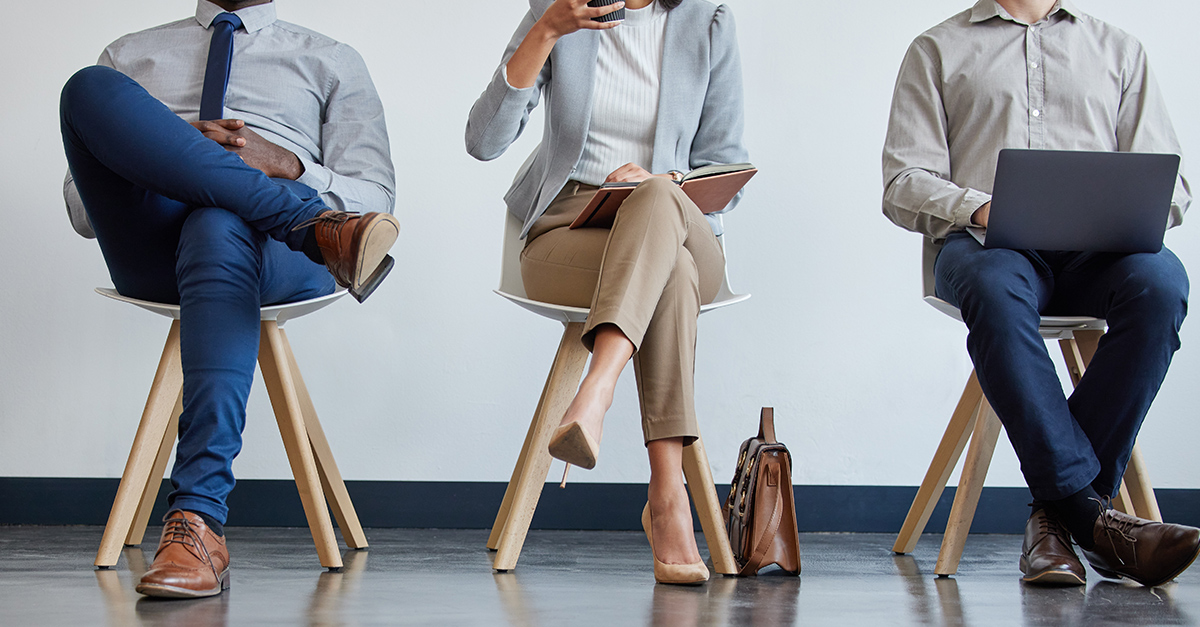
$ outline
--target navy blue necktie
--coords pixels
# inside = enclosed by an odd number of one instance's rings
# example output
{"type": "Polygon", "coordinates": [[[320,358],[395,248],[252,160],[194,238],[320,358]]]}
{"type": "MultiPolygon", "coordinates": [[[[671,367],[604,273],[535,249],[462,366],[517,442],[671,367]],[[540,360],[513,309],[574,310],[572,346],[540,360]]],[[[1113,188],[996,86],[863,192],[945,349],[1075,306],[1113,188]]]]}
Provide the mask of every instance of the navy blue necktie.
{"type": "Polygon", "coordinates": [[[215,17],[212,24],[213,30],[204,80],[200,108],[200,120],[222,119],[223,114],[225,95],[229,79],[233,49],[233,32],[242,25],[241,19],[232,13],[224,12],[215,17]]]}

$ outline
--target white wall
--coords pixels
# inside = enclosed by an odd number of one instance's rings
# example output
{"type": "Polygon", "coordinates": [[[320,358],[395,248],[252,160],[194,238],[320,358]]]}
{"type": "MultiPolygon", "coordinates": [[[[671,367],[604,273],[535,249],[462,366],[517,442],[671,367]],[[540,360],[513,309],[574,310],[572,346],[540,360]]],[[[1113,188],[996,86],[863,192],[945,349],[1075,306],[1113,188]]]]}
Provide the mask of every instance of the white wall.
{"type": "MultiPolygon", "coordinates": [[[[919,237],[894,227],[880,214],[880,154],[893,81],[902,54],[915,35],[968,5],[970,0],[835,3],[729,0],[737,15],[746,74],[747,144],[762,172],[727,223],[733,285],[755,295],[748,303],[702,317],[697,374],[698,406],[717,482],[728,480],[738,443],[753,432],[759,405],[775,405],[780,436],[795,454],[797,484],[916,485],[969,373],[964,327],[924,305],[919,298],[919,237]]],[[[345,301],[287,327],[345,476],[349,479],[507,481],[562,328],[495,297],[503,211],[500,199],[519,163],[533,147],[541,123],[496,163],[475,163],[462,148],[466,112],[484,86],[523,9],[524,0],[451,2],[279,0],[280,18],[316,28],[357,48],[366,57],[386,107],[400,188],[397,213],[403,224],[397,270],[364,307],[345,301]]],[[[59,188],[65,167],[57,120],[58,89],[120,34],[191,15],[189,0],[132,0],[118,4],[67,0],[10,6],[0,49],[4,149],[0,151],[6,229],[0,243],[5,282],[0,321],[0,476],[119,477],[169,323],[150,314],[100,298],[91,288],[110,284],[96,243],[78,238],[67,224],[59,188]]],[[[1083,8],[1138,35],[1148,48],[1189,160],[1187,174],[1198,183],[1200,56],[1194,44],[1200,5],[1191,0],[1079,0],[1083,8]]],[[[1192,320],[1141,439],[1157,486],[1200,488],[1194,445],[1199,436],[1200,324],[1192,320]]],[[[640,482],[647,478],[632,377],[625,375],[608,422],[598,470],[572,473],[573,481],[640,482]]],[[[246,479],[290,477],[264,389],[256,382],[238,475],[246,479]]],[[[1200,251],[1193,224],[1168,234],[1168,243],[1199,277],[1200,251]]],[[[1010,447],[1001,445],[989,481],[991,485],[1023,485],[1010,447]]]]}

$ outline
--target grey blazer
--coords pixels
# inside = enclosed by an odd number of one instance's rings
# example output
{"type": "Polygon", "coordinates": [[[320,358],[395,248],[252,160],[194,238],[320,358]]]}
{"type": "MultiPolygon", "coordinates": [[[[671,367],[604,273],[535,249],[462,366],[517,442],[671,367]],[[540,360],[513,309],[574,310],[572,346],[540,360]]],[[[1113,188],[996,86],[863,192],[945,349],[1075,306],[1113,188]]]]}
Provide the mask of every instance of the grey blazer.
{"type": "MultiPolygon", "coordinates": [[[[515,32],[492,79],[471,110],[466,129],[466,151],[479,160],[497,159],[522,134],[531,112],[544,94],[546,110],[542,141],[521,167],[504,199],[510,212],[523,221],[522,238],[570,178],[581,156],[588,133],[600,34],[596,31],[580,30],[558,40],[532,88],[517,89],[508,84],[503,69],[519,44],[553,0],[530,0],[530,9],[515,32]]],[[[733,16],[728,7],[701,0],[684,0],[667,18],[660,84],[659,106],[651,171],[687,170],[709,164],[746,162],[749,156],[742,143],[743,125],[743,95],[741,69],[733,16]]],[[[716,234],[723,233],[719,214],[708,216],[716,234]]],[[[737,198],[722,213],[736,205],[737,198]]]]}

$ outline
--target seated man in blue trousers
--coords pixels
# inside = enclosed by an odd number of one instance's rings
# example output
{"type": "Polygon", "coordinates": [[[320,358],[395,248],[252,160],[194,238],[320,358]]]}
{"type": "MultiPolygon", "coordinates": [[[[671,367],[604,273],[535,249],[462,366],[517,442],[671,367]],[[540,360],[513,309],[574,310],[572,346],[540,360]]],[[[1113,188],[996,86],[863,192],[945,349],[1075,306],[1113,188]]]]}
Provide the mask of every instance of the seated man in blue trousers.
{"type": "Polygon", "coordinates": [[[199,0],[194,17],[125,36],[104,49],[98,64],[79,71],[63,87],[60,124],[69,168],[65,192],[71,220],[79,234],[97,239],[116,289],[126,297],[180,304],[183,404],[167,519],[153,565],[136,586],[141,594],[165,597],[211,596],[228,587],[229,555],[225,545],[226,498],[234,486],[231,461],[238,455],[258,348],[260,306],[325,296],[341,285],[360,301],[369,296],[393,265],[388,253],[398,234],[398,223],[392,215],[395,183],[382,105],[362,59],[351,47],[278,19],[271,0],[199,0]]]}
{"type": "MultiPolygon", "coordinates": [[[[1086,573],[1071,544],[1072,537],[1099,574],[1154,586],[1173,579],[1190,565],[1200,550],[1200,529],[1139,519],[1111,509],[1110,500],[1120,486],[1140,426],[1180,344],[1179,331],[1187,310],[1188,279],[1181,261],[1166,247],[1154,254],[1120,254],[983,248],[964,228],[987,225],[998,151],[1005,148],[1180,153],[1180,148],[1142,46],[1135,38],[1080,11],[1071,0],[980,0],[974,6],[921,34],[911,45],[899,71],[883,156],[885,213],[895,224],[931,238],[925,245],[942,245],[935,264],[937,295],[959,307],[969,330],[967,345],[983,391],[1005,427],[1034,500],[1019,564],[1027,583],[1084,585],[1086,573]],[[1040,315],[1090,315],[1107,320],[1108,330],[1076,390],[1067,398],[1038,329],[1040,315]]],[[[1179,225],[1190,200],[1185,180],[1178,178],[1169,223],[1179,225]]]]}

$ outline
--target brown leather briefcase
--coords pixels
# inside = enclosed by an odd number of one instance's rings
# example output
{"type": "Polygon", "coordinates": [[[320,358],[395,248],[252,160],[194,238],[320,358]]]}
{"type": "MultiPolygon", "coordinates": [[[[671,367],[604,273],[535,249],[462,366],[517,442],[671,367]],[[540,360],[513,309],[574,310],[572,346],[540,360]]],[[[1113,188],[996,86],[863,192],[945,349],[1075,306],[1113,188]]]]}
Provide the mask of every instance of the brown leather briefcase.
{"type": "Polygon", "coordinates": [[[786,446],[776,440],[773,419],[773,408],[764,407],[761,414],[759,434],[742,443],[730,493],[723,508],[731,547],[739,566],[739,576],[756,575],[762,567],[774,564],[787,573],[799,574],[801,567],[794,499],[791,478],[791,456],[786,446]]]}

